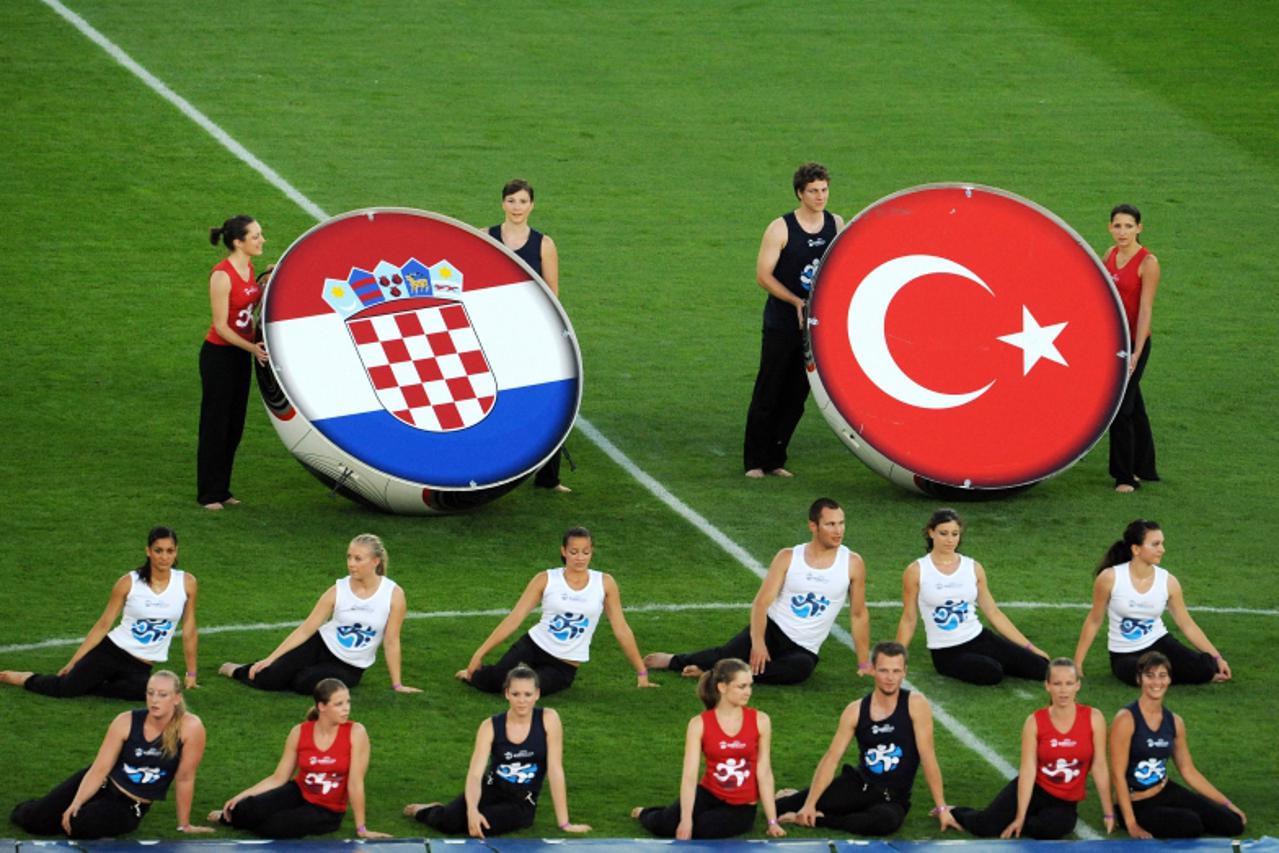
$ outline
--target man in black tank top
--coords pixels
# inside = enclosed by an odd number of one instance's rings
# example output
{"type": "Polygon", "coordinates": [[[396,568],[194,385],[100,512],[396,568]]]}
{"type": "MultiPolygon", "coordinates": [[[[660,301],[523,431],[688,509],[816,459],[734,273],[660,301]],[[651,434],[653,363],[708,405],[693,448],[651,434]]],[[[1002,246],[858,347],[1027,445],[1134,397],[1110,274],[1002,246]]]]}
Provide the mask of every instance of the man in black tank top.
{"type": "Polygon", "coordinates": [[[803,413],[809,387],[805,369],[803,311],[820,258],[843,224],[843,219],[826,211],[830,173],[819,163],[805,163],[793,175],[793,186],[800,207],[772,221],[765,231],[757,259],[756,274],[758,283],[768,294],[764,311],[760,364],[747,416],[743,460],[746,476],[758,479],[767,475],[792,476],[785,466],[788,443],[803,413]]]}

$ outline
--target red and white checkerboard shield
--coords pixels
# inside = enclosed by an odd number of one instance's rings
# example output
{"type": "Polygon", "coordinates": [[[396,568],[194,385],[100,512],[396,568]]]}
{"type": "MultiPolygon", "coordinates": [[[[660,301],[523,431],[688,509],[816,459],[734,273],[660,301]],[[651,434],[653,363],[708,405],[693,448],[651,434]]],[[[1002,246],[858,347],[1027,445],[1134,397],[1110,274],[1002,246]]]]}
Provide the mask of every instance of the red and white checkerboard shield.
{"type": "Polygon", "coordinates": [[[482,421],[494,407],[498,385],[463,304],[454,300],[422,299],[396,305],[404,310],[352,316],[345,322],[380,403],[397,419],[413,427],[430,432],[446,432],[466,429],[482,421]]]}

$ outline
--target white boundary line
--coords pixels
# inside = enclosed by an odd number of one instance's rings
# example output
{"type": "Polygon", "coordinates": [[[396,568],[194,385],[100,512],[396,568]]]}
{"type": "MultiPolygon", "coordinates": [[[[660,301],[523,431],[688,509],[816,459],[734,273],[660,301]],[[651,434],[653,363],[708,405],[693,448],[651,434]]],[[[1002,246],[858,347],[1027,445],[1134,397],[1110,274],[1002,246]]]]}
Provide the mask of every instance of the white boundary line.
{"type": "MultiPolygon", "coordinates": [[[[328,214],[196,108],[129,56],[113,42],[57,0],[41,0],[48,6],[216,140],[231,153],[253,169],[306,212],[319,221],[329,218],[328,214]]],[[[584,417],[578,416],[577,427],[615,462],[665,505],[686,520],[759,578],[767,574],[764,566],[703,516],[691,508],[638,466],[584,417]]],[[[934,701],[932,705],[936,719],[960,741],[981,756],[1005,777],[1016,775],[1016,769],[934,701]]],[[[853,648],[852,639],[846,630],[837,625],[832,632],[846,647],[853,648]]],[[[1097,832],[1080,821],[1075,833],[1085,839],[1099,838],[1097,832]]]]}

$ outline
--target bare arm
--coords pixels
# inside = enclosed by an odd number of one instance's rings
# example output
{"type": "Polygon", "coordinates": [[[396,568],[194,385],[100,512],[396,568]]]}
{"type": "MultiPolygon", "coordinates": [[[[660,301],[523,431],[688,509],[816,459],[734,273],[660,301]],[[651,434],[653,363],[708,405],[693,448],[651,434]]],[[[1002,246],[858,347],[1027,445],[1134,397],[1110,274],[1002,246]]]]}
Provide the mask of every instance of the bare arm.
{"type": "Polygon", "coordinates": [[[1176,730],[1173,756],[1175,765],[1187,785],[1202,796],[1216,803],[1224,805],[1239,816],[1246,825],[1247,819],[1245,813],[1231,802],[1228,798],[1207,780],[1194,764],[1188,745],[1183,721],[1180,716],[1174,715],[1176,730]]]}
{"type": "Polygon", "coordinates": [[[485,718],[477,731],[476,742],[468,769],[464,790],[467,811],[468,833],[471,837],[484,839],[483,830],[489,828],[488,820],[480,813],[478,808],[482,790],[482,783],[494,739],[494,732],[491,719],[485,718]]]}
{"type": "Polygon", "coordinates": [[[757,724],[759,735],[757,749],[756,768],[759,799],[767,821],[767,835],[774,837],[786,836],[786,832],[777,822],[774,776],[771,765],[771,720],[767,714],[757,710],[757,724]]]}
{"type": "Polygon", "coordinates": [[[1047,659],[1049,655],[1029,641],[1016,627],[997,605],[990,591],[985,572],[980,563],[975,563],[975,573],[978,591],[978,605],[987,622],[1004,638],[1047,659]]]}
{"type": "Polygon", "coordinates": [[[1103,819],[1107,834],[1113,832],[1115,820],[1110,774],[1107,766],[1106,751],[1106,725],[1104,717],[1100,710],[1093,708],[1091,712],[1093,737],[1093,764],[1090,772],[1102,807],[1103,819]]]}
{"type": "Polygon", "coordinates": [[[184,716],[180,738],[182,750],[179,764],[174,777],[175,803],[178,830],[185,832],[195,832],[212,831],[206,827],[191,826],[191,810],[194,797],[196,774],[204,753],[206,742],[206,732],[201,720],[198,716],[189,713],[184,716]]]}
{"type": "Polygon", "coordinates": [[[1028,716],[1023,726],[1019,772],[1017,790],[1017,811],[1014,819],[1001,833],[1000,838],[1020,837],[1035,784],[1037,743],[1034,714],[1028,716]]]}
{"type": "Polygon", "coordinates": [[[791,549],[783,549],[775,556],[763,581],[752,603],[750,617],[750,630],[751,642],[750,663],[753,675],[760,675],[771,658],[765,642],[765,634],[767,622],[767,611],[780,592],[791,560],[791,549]]]}
{"type": "Polygon", "coordinates": [[[783,218],[779,217],[771,222],[764,232],[757,258],[756,271],[756,281],[768,294],[795,307],[797,314],[797,323],[802,329],[804,300],[790,291],[773,273],[781,254],[787,243],[788,236],[786,224],[783,218]]]}
{"type": "Polygon", "coordinates": [[[457,678],[468,681],[473,673],[482,665],[484,656],[511,635],[523,622],[541,600],[547,584],[547,572],[543,571],[537,573],[529,582],[510,613],[495,628],[473,654],[466,668],[456,673],[457,678]]]}
{"type": "Polygon", "coordinates": [[[401,631],[407,608],[406,597],[402,587],[397,586],[392,594],[391,607],[385,631],[383,646],[386,663],[393,690],[397,692],[418,693],[420,689],[403,684],[401,677],[401,631]]]}
{"type": "Polygon", "coordinates": [[[184,586],[187,598],[182,616],[182,638],[186,672],[184,680],[185,688],[190,689],[198,687],[198,634],[196,614],[198,583],[194,575],[189,573],[184,573],[184,586]]]}
{"type": "Polygon", "coordinates": [[[615,637],[620,647],[637,674],[637,687],[658,687],[650,681],[633,633],[626,620],[620,600],[620,589],[610,574],[604,573],[603,578],[605,593],[604,607],[615,637]]]}
{"type": "Polygon", "coordinates": [[[816,805],[831,783],[838,767],[854,736],[860,713],[860,700],[848,704],[842,712],[834,735],[827,750],[819,761],[814,773],[805,802],[796,815],[796,822],[803,826],[814,827],[816,818],[821,814],[816,810],[816,805]]]}
{"type": "Polygon", "coordinates": [[[1100,572],[1095,578],[1092,603],[1090,610],[1084,621],[1074,655],[1074,659],[1080,678],[1084,676],[1084,660],[1104,620],[1114,583],[1114,568],[1107,568],[1100,572]]]}
{"type": "Polygon", "coordinates": [[[1143,352],[1152,327],[1153,308],[1156,292],[1161,276],[1161,269],[1156,255],[1148,254],[1143,260],[1138,271],[1141,283],[1141,289],[1135,331],[1136,339],[1133,343],[1134,351],[1131,364],[1134,369],[1143,352]]]}
{"type": "Polygon", "coordinates": [[[914,561],[903,571],[902,582],[902,613],[899,620],[895,638],[896,642],[908,648],[913,638],[918,620],[918,601],[920,578],[920,571],[918,561],[914,561]]]}
{"type": "Polygon", "coordinates": [[[126,711],[116,716],[109,727],[93,763],[83,777],[71,803],[62,815],[61,825],[68,835],[72,833],[71,822],[85,802],[92,798],[106,781],[108,775],[118,759],[131,727],[131,712],[126,711]]]}
{"type": "Polygon", "coordinates": [[[132,583],[130,576],[133,573],[127,573],[116,581],[112,588],[105,608],[69,661],[58,671],[58,675],[62,675],[69,671],[86,654],[100,643],[107,634],[120,614],[132,583]]]}
{"type": "Polygon", "coordinates": [[[266,364],[267,354],[264,344],[250,342],[232,327],[229,322],[229,308],[232,283],[226,271],[218,270],[211,274],[209,285],[212,320],[213,328],[224,341],[250,353],[262,363],[266,364]]]}
{"type": "Polygon", "coordinates": [[[223,806],[223,812],[231,812],[237,803],[243,799],[281,786],[288,782],[296,769],[298,744],[300,737],[301,725],[293,725],[287,738],[280,758],[275,769],[270,775],[229,799],[223,806]]]}
{"type": "Polygon", "coordinates": [[[542,278],[558,299],[559,292],[559,264],[557,246],[549,236],[544,234],[541,246],[541,256],[542,278]]]}
{"type": "Polygon", "coordinates": [[[1168,574],[1168,608],[1171,612],[1175,622],[1190,643],[1198,649],[1211,655],[1216,659],[1218,674],[1214,677],[1214,681],[1225,681],[1231,679],[1232,673],[1228,664],[1190,615],[1185,605],[1181,585],[1173,575],[1168,574]]]}
{"type": "Polygon", "coordinates": [[[366,838],[385,838],[390,837],[387,833],[377,832],[367,829],[366,820],[365,778],[370,760],[371,748],[370,740],[364,726],[357,722],[352,725],[351,736],[351,757],[347,791],[349,803],[355,820],[357,835],[366,838]]]}
{"type": "Polygon", "coordinates": [[[250,679],[254,679],[258,672],[275,662],[278,658],[299,646],[307,640],[333,615],[336,599],[336,586],[330,586],[317,602],[304,622],[291,632],[270,655],[252,665],[249,672],[250,679]]]}
{"type": "Polygon", "coordinates": [[[863,676],[871,674],[870,651],[870,631],[869,614],[865,600],[866,566],[858,553],[851,553],[849,560],[849,606],[850,632],[853,638],[855,652],[858,662],[858,673],[863,676]]]}
{"type": "Polygon", "coordinates": [[[1109,736],[1109,754],[1112,783],[1119,810],[1123,817],[1128,834],[1135,839],[1145,839],[1153,837],[1150,832],[1140,826],[1136,820],[1125,776],[1130,754],[1132,736],[1135,728],[1135,722],[1132,715],[1126,707],[1118,711],[1112,724],[1109,736]]]}
{"type": "Polygon", "coordinates": [[[909,710],[920,763],[935,806],[933,811],[938,819],[941,831],[952,828],[958,831],[963,831],[950,812],[950,807],[945,801],[942,773],[935,754],[933,718],[930,705],[925,697],[916,690],[910,694],[909,710]]]}
{"type": "Polygon", "coordinates": [[[695,799],[701,755],[701,742],[703,734],[703,724],[700,715],[692,717],[687,727],[680,788],[680,819],[676,832],[676,840],[688,840],[692,838],[693,818],[693,808],[695,799]]]}
{"type": "Polygon", "coordinates": [[[570,821],[562,756],[563,734],[562,723],[556,711],[548,708],[543,710],[543,720],[547,741],[547,780],[549,784],[557,823],[562,831],[574,833],[590,832],[591,828],[588,824],[575,824],[570,821]]]}

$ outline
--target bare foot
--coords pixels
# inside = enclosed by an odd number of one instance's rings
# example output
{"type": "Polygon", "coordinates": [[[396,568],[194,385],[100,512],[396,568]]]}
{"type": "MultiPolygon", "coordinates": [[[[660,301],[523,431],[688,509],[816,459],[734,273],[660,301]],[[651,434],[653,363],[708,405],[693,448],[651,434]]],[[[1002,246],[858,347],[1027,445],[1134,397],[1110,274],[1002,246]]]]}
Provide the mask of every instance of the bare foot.
{"type": "Polygon", "coordinates": [[[760,468],[753,468],[745,472],[745,477],[753,479],[762,479],[765,475],[764,471],[760,468]]]}
{"type": "Polygon", "coordinates": [[[1117,493],[1124,494],[1133,493],[1135,490],[1135,486],[1128,484],[1120,484],[1115,486],[1114,491],[1117,493]]]}
{"type": "Polygon", "coordinates": [[[775,798],[778,799],[785,797],[792,796],[798,792],[798,789],[792,788],[783,788],[775,792],[775,798]]]}
{"type": "Polygon", "coordinates": [[[786,813],[779,814],[777,819],[779,824],[793,824],[797,822],[797,812],[784,812],[786,813]]]}
{"type": "Polygon", "coordinates": [[[553,487],[552,491],[556,493],[566,494],[572,492],[571,488],[561,483],[553,487]]]}
{"type": "Polygon", "coordinates": [[[222,810],[214,810],[209,812],[205,820],[210,823],[220,823],[223,814],[222,810]]]}
{"type": "Polygon", "coordinates": [[[415,817],[420,811],[442,805],[438,802],[433,802],[424,804],[418,803],[412,803],[405,806],[403,810],[404,815],[411,818],[415,817]]]}
{"type": "Polygon", "coordinates": [[[15,686],[23,686],[28,679],[33,675],[33,672],[17,671],[0,671],[0,683],[9,684],[15,686]]]}
{"type": "Polygon", "coordinates": [[[684,667],[681,673],[682,676],[688,678],[700,678],[704,671],[696,665],[691,664],[684,667]]]}
{"type": "Polygon", "coordinates": [[[782,467],[778,467],[769,471],[768,475],[784,478],[790,478],[795,477],[793,473],[782,467]]]}
{"type": "Polygon", "coordinates": [[[238,499],[234,497],[231,497],[222,502],[226,506],[239,506],[242,502],[238,499]]]}
{"type": "Polygon", "coordinates": [[[461,669],[455,673],[455,678],[469,683],[471,680],[471,673],[466,669],[461,669]]]}
{"type": "Polygon", "coordinates": [[[657,652],[653,652],[644,656],[643,661],[645,668],[652,670],[664,670],[668,668],[670,662],[673,657],[671,653],[657,652]]]}
{"type": "Polygon", "coordinates": [[[639,819],[644,807],[636,806],[630,812],[631,818],[635,819],[639,819]]]}
{"type": "Polygon", "coordinates": [[[224,662],[217,670],[218,674],[233,679],[235,670],[239,668],[242,665],[232,662],[224,662]]]}
{"type": "Polygon", "coordinates": [[[224,507],[221,502],[210,502],[212,503],[203,504],[203,509],[210,511],[221,511],[224,507]]]}

